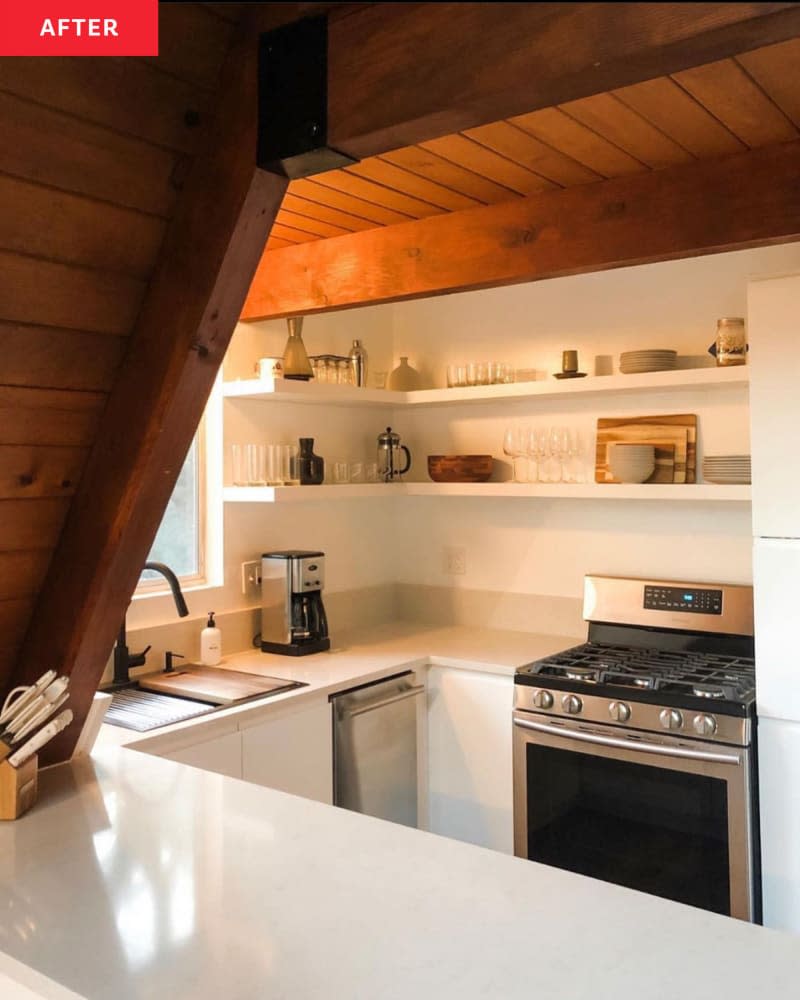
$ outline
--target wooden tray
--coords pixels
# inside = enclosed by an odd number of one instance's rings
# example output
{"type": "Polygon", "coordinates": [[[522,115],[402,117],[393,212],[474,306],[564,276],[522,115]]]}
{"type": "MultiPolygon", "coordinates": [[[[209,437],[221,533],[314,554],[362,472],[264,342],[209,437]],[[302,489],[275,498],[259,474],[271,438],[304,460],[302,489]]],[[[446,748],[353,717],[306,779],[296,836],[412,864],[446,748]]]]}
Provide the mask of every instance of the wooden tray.
{"type": "MultiPolygon", "coordinates": [[[[607,467],[606,445],[612,441],[644,442],[650,440],[675,444],[675,474],[673,482],[694,483],[696,478],[697,416],[685,414],[626,418],[598,418],[596,461],[596,482],[614,482],[607,467]],[[685,459],[682,451],[685,439],[685,459]],[[619,434],[624,427],[624,433],[619,434]]],[[[665,481],[651,478],[650,482],[665,481]]]]}

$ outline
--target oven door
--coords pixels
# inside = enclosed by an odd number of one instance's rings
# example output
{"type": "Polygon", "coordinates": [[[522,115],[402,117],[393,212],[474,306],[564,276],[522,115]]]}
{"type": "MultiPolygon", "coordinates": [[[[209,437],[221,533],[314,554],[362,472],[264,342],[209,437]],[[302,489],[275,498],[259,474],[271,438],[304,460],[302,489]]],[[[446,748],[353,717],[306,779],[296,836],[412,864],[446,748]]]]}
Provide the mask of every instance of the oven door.
{"type": "Polygon", "coordinates": [[[745,920],[759,920],[755,895],[750,750],[562,720],[523,712],[514,712],[514,841],[517,856],[745,920]]]}

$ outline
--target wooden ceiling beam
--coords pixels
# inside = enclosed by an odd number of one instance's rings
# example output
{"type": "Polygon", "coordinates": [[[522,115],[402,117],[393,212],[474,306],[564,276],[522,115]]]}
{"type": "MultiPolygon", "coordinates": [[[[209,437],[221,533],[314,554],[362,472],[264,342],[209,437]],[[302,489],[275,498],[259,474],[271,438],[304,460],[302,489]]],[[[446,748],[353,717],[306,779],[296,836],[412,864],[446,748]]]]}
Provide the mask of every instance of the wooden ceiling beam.
{"type": "Polygon", "coordinates": [[[267,252],[262,259],[242,313],[243,321],[275,318],[521,282],[788,241],[800,237],[800,139],[789,143],[658,171],[542,193],[526,198],[267,252]]]}
{"type": "Polygon", "coordinates": [[[43,757],[47,764],[66,759],[71,753],[215,379],[255,269],[280,206],[287,181],[255,168],[257,117],[257,38],[251,26],[243,24],[228,54],[222,74],[216,118],[186,180],[109,399],[21,651],[5,686],[32,682],[47,666],[72,676],[71,702],[76,721],[47,747],[43,757]]]}
{"type": "Polygon", "coordinates": [[[381,3],[358,7],[347,17],[329,17],[328,143],[331,147],[359,159],[502,119],[640,82],[800,35],[800,3],[381,3]]]}

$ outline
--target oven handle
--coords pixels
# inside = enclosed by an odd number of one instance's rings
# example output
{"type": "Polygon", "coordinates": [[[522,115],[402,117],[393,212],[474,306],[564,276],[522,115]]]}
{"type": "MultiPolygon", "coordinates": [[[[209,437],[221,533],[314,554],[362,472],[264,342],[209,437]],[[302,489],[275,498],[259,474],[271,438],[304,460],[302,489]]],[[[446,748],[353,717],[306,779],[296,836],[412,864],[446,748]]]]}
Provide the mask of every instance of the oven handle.
{"type": "Polygon", "coordinates": [[[657,755],[675,757],[708,762],[741,765],[741,757],[737,754],[716,753],[623,739],[588,733],[520,719],[514,717],[514,725],[521,728],[534,730],[551,735],[559,736],[566,739],[572,739],[592,744],[596,744],[657,755]]]}

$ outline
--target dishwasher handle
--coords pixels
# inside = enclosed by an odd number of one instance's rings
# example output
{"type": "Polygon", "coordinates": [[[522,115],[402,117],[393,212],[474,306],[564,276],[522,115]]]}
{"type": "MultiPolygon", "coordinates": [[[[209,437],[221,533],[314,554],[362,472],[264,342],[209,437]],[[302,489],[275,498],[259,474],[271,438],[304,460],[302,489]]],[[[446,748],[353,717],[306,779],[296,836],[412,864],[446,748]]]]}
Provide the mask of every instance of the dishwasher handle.
{"type": "Polygon", "coordinates": [[[404,690],[397,694],[370,702],[353,709],[348,709],[340,710],[342,718],[352,718],[365,713],[377,710],[392,704],[409,698],[418,696],[425,692],[425,685],[417,685],[404,690]]]}

